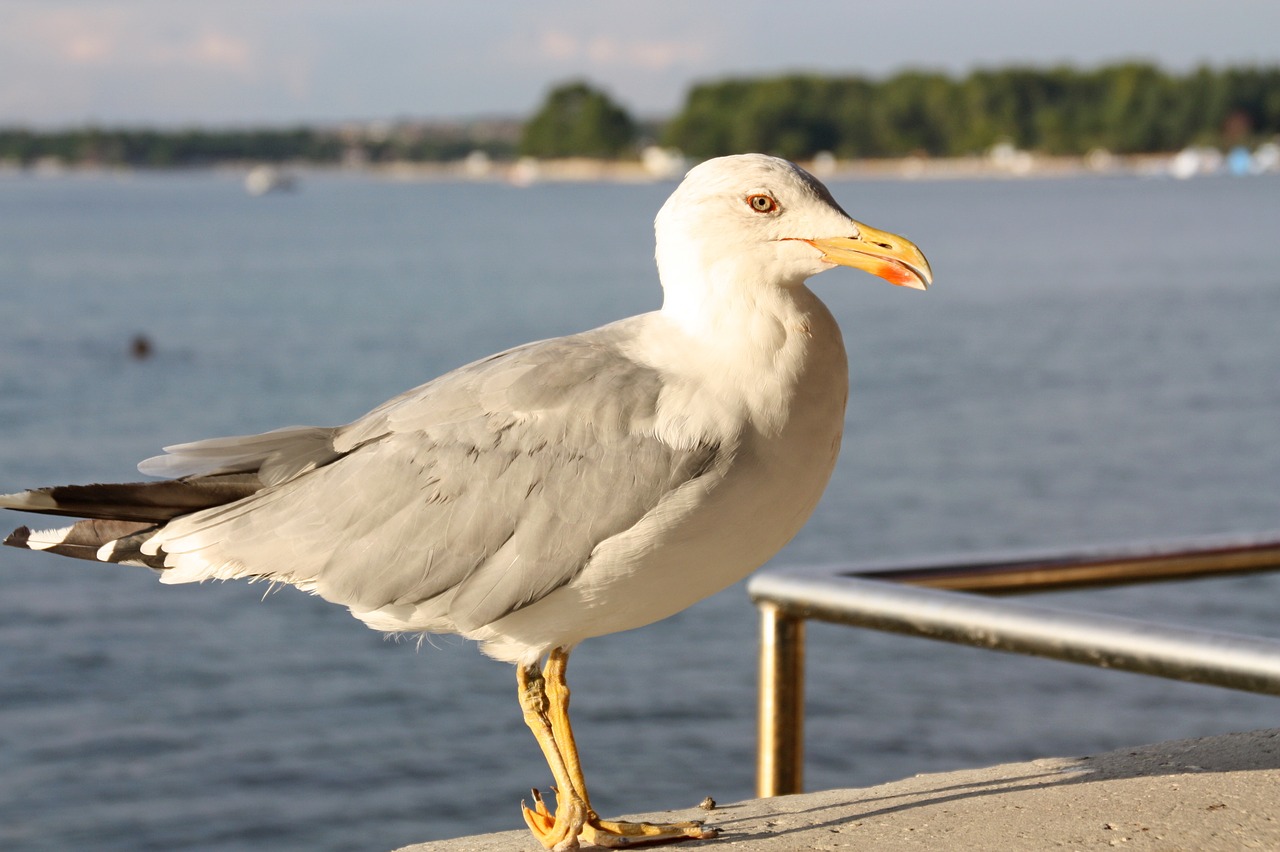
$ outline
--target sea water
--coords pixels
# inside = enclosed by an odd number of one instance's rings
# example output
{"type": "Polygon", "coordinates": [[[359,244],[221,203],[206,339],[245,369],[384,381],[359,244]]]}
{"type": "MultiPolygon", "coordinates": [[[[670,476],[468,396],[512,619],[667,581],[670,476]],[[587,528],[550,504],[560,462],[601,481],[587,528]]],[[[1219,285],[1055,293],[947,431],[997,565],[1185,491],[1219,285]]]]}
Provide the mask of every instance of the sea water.
{"type": "MultiPolygon", "coordinates": [[[[1275,177],[1184,181],[1137,179],[834,182],[832,191],[854,217],[915,239],[933,262],[937,285],[922,295],[843,269],[812,282],[845,329],[852,383],[844,451],[823,505],[775,564],[843,563],[1017,548],[1050,548],[1280,529],[1280,180],[1275,177]]],[[[659,306],[650,223],[671,185],[409,183],[308,174],[297,192],[251,199],[234,173],[0,178],[0,489],[137,478],[134,463],[173,442],[301,424],[338,424],[443,371],[511,345],[583,329],[659,306]],[[135,335],[150,342],[150,357],[131,356],[135,335]]],[[[518,801],[551,778],[519,715],[512,669],[447,636],[422,644],[388,641],[317,597],[241,583],[162,587],[149,572],[5,549],[0,555],[0,848],[61,850],[388,849],[412,842],[519,826],[518,801]]],[[[807,787],[861,786],[923,772],[1277,725],[1276,699],[815,624],[808,657],[807,787]]],[[[574,717],[595,805],[606,814],[750,797],[754,772],[755,613],[739,585],[657,626],[588,642],[573,655],[574,717]]],[[[1278,575],[1039,596],[1034,602],[1246,633],[1280,636],[1278,575]]],[[[6,513],[11,526],[48,520],[6,513]]]]}

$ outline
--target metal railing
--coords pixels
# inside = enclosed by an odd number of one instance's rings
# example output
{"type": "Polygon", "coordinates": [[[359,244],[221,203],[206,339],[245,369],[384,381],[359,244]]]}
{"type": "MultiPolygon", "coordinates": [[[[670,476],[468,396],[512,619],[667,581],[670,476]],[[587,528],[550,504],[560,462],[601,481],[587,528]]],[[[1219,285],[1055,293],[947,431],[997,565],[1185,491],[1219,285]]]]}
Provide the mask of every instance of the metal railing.
{"type": "Polygon", "coordinates": [[[821,569],[778,569],[757,573],[747,587],[762,616],[757,795],[763,797],[800,792],[803,786],[804,621],[814,619],[1012,652],[1280,696],[1280,640],[1172,626],[1126,618],[1066,611],[1018,602],[999,601],[966,592],[994,595],[1208,577],[1280,570],[1280,533],[1248,538],[1213,538],[1188,542],[1059,553],[933,561],[906,566],[885,564],[821,569]]]}

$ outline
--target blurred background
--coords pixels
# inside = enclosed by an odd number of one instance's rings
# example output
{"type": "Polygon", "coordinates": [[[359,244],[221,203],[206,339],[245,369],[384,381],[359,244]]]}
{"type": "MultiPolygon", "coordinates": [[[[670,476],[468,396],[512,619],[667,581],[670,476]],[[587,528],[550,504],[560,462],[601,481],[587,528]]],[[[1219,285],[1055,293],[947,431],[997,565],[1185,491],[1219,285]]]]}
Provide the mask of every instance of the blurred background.
{"type": "MultiPolygon", "coordinates": [[[[1260,532],[1280,527],[1280,243],[1274,238],[1280,206],[1280,6],[1265,2],[1032,4],[979,0],[964,5],[720,2],[626,12],[583,2],[489,4],[483,14],[444,4],[15,2],[0,6],[0,489],[136,478],[135,462],[179,440],[350,420],[392,395],[489,352],[659,307],[651,219],[688,164],[718,154],[757,149],[803,161],[856,219],[912,237],[931,258],[937,285],[922,295],[841,270],[813,282],[846,331],[852,385],[843,455],[823,505],[775,565],[812,565],[1260,532]]],[[[517,801],[550,779],[516,705],[512,672],[454,638],[388,642],[333,606],[298,592],[238,584],[162,588],[149,573],[6,549],[0,556],[0,847],[16,849],[376,849],[519,825],[517,801]]],[[[920,773],[1276,725],[1275,699],[814,624],[809,633],[808,787],[863,786],[920,773]]],[[[574,654],[575,723],[598,809],[612,813],[733,801],[753,794],[756,614],[739,585],[657,626],[589,642],[574,654]]],[[[1038,596],[1037,603],[1276,637],[1280,578],[1260,576],[1038,596]]]]}

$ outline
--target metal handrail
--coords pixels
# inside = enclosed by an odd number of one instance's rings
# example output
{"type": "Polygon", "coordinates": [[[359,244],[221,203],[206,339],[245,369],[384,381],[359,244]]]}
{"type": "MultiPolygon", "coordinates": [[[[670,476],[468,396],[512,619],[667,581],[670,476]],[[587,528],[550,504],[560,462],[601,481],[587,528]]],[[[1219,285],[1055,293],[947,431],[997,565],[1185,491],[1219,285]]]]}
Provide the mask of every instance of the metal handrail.
{"type": "Polygon", "coordinates": [[[800,792],[803,786],[803,710],[804,622],[815,619],[1018,653],[1280,696],[1280,641],[995,600],[957,591],[975,591],[990,595],[1280,570],[1280,534],[1246,538],[1212,538],[1172,544],[1128,546],[1063,553],[1041,553],[959,560],[934,560],[922,563],[759,572],[747,586],[762,615],[757,794],[762,797],[800,792]]]}

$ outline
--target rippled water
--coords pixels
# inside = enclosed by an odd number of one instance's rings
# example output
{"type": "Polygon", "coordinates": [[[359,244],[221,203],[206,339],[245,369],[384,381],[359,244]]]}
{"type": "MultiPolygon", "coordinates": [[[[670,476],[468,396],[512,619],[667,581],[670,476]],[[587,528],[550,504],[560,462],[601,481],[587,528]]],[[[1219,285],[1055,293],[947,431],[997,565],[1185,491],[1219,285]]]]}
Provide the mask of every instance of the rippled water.
{"type": "MultiPolygon", "coordinates": [[[[823,506],[778,563],[823,563],[1280,528],[1280,181],[1261,178],[1180,182],[1137,179],[834,184],[834,193],[858,219],[912,236],[931,257],[938,284],[922,295],[841,269],[814,282],[846,330],[853,386],[844,454],[823,506]]],[[[232,175],[194,175],[0,180],[0,488],[136,477],[133,464],[166,443],[297,423],[343,423],[398,391],[496,348],[585,328],[658,305],[649,223],[670,186],[405,184],[315,176],[295,195],[250,199],[232,175]],[[155,357],[135,362],[126,351],[134,333],[150,336],[155,357]]],[[[448,637],[423,646],[386,641],[322,600],[235,583],[162,588],[146,570],[102,566],[5,549],[0,555],[0,846],[9,849],[374,849],[520,824],[516,802],[549,774],[518,713],[511,669],[448,637]]],[[[1271,699],[814,624],[809,661],[809,787],[864,785],[914,773],[1278,724],[1280,704],[1271,699]]],[[[574,655],[575,719],[597,807],[612,813],[750,796],[754,750],[755,614],[739,586],[655,627],[589,642],[574,655]]],[[[1276,636],[1280,577],[1257,577],[1050,596],[1044,603],[1276,636]]]]}

